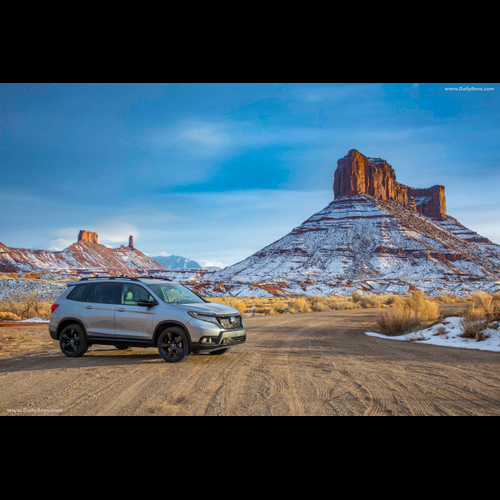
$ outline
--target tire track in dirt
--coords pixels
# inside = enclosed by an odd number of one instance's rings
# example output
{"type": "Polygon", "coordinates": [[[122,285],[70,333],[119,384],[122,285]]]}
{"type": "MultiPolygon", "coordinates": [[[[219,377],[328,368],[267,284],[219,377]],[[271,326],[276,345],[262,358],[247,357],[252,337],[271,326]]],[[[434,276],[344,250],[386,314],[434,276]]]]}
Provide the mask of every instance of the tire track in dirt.
{"type": "Polygon", "coordinates": [[[57,343],[51,341],[44,326],[40,328],[39,338],[32,348],[19,348],[0,360],[0,411],[10,408],[62,408],[63,414],[78,415],[115,414],[134,415],[485,415],[500,415],[500,355],[493,353],[389,341],[365,336],[363,332],[373,329],[378,313],[372,309],[266,317],[246,321],[248,330],[247,343],[234,348],[224,356],[193,356],[184,363],[169,365],[159,359],[154,349],[132,349],[124,353],[113,349],[92,348],[84,358],[68,359],[60,354],[57,343]]]}

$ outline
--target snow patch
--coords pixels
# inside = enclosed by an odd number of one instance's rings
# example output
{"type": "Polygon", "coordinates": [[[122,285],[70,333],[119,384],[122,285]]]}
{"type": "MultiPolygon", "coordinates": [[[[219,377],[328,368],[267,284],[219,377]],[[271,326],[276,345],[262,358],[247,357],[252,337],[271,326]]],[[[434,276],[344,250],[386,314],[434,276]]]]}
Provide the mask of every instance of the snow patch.
{"type": "Polygon", "coordinates": [[[478,342],[472,339],[466,339],[459,336],[463,334],[460,317],[449,317],[442,322],[427,329],[404,335],[392,337],[373,332],[365,332],[366,335],[373,337],[389,340],[408,341],[431,345],[471,349],[500,352],[500,331],[498,322],[492,323],[496,328],[488,328],[483,331],[483,335],[488,336],[485,340],[478,342]]]}

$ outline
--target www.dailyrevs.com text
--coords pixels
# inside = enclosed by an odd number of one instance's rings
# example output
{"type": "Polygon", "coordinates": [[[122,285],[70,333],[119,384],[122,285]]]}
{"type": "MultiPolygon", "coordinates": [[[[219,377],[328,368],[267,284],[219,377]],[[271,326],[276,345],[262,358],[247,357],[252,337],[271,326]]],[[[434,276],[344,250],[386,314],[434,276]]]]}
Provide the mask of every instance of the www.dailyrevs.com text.
{"type": "Polygon", "coordinates": [[[62,409],[42,409],[38,408],[34,409],[25,408],[21,409],[7,409],[6,412],[9,413],[59,413],[63,411],[62,409]]]}
{"type": "Polygon", "coordinates": [[[487,88],[467,87],[458,87],[456,88],[446,88],[443,90],[448,91],[466,91],[470,92],[477,91],[482,92],[491,91],[495,91],[495,88],[487,88]]]}

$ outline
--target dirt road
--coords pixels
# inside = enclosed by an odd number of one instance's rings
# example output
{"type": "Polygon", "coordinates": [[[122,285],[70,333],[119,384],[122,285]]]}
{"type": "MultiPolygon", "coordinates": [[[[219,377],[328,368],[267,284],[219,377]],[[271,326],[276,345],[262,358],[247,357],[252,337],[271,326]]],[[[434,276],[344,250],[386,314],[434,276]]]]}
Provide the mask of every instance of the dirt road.
{"type": "Polygon", "coordinates": [[[375,329],[376,310],[361,310],[266,317],[247,320],[248,342],[221,356],[192,356],[184,363],[175,366],[164,363],[154,349],[133,349],[121,352],[111,347],[94,346],[82,359],[68,359],[61,354],[57,344],[48,337],[47,326],[32,325],[22,328],[3,328],[0,333],[0,415],[12,415],[12,409],[26,415],[367,415],[500,415],[500,354],[399,342],[368,337],[362,332],[375,329]]]}

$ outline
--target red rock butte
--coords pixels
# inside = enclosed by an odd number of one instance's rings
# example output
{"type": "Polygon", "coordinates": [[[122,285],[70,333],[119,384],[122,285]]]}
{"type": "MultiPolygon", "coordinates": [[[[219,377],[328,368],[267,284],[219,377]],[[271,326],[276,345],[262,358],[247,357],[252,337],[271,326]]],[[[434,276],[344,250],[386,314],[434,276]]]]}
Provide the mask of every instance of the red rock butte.
{"type": "Polygon", "coordinates": [[[78,238],[78,242],[85,242],[93,244],[98,244],[98,234],[94,232],[84,231],[86,230],[81,230],[79,233],[78,238]]]}
{"type": "Polygon", "coordinates": [[[414,210],[424,215],[441,221],[446,218],[446,212],[445,187],[438,185],[423,189],[415,189],[396,182],[396,176],[393,167],[383,159],[366,157],[354,149],[349,152],[347,156],[339,160],[334,179],[334,193],[335,199],[345,196],[361,195],[366,194],[384,201],[395,201],[407,208],[414,210]]]}

